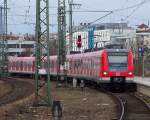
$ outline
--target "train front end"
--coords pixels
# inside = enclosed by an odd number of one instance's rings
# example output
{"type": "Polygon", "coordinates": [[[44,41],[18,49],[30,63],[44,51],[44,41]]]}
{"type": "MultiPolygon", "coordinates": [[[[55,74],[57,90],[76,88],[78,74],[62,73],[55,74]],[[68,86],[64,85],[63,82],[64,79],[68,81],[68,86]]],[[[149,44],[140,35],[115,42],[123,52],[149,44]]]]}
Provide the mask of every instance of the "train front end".
{"type": "Polygon", "coordinates": [[[128,89],[134,91],[135,91],[136,87],[136,84],[134,82],[134,71],[133,56],[131,50],[123,49],[106,49],[102,55],[102,59],[101,72],[100,74],[101,78],[104,82],[108,82],[110,86],[114,89],[128,89]]]}

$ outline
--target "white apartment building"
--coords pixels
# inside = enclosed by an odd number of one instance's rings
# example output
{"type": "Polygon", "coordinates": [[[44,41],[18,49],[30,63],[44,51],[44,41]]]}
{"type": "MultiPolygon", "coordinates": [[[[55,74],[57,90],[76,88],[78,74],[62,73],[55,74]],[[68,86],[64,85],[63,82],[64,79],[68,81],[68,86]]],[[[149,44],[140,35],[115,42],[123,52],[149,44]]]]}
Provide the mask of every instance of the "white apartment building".
{"type": "Polygon", "coordinates": [[[8,40],[8,54],[11,55],[17,55],[15,56],[21,55],[21,54],[26,52],[30,50],[30,51],[33,55],[35,46],[35,41],[20,40],[8,40]]]}
{"type": "MultiPolygon", "coordinates": [[[[35,49],[35,45],[34,36],[18,35],[13,35],[12,33],[8,35],[7,34],[7,39],[8,55],[11,56],[17,56],[22,55],[27,53],[33,55],[35,50],[33,49],[35,49]]],[[[0,41],[1,43],[3,38],[1,35],[0,37],[0,41]]]]}

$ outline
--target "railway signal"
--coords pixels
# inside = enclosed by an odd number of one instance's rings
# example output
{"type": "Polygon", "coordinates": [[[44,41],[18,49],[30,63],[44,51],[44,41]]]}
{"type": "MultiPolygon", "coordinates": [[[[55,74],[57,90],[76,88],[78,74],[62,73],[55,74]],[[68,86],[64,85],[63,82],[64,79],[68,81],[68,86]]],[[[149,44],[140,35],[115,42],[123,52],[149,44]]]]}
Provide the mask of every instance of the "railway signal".
{"type": "Polygon", "coordinates": [[[77,43],[76,43],[78,48],[81,48],[82,44],[82,42],[81,35],[78,35],[77,43]]]}

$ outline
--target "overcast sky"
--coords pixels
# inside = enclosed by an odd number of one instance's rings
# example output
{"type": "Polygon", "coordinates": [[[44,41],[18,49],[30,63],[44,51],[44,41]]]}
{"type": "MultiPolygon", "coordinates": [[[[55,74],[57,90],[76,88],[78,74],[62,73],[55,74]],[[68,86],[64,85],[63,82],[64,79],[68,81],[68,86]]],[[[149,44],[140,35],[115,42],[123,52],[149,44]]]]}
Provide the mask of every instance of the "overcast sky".
{"type": "MultiPolygon", "coordinates": [[[[96,22],[96,23],[113,22],[128,22],[130,26],[134,27],[139,24],[143,23],[147,24],[150,19],[150,13],[149,15],[150,7],[150,0],[74,0],[74,3],[78,3],[83,5],[79,8],[74,8],[74,11],[80,10],[78,11],[95,10],[106,10],[115,11],[110,15],[96,22]],[[118,9],[127,8],[132,6],[132,8],[124,10],[120,10],[116,11],[118,9]],[[134,7],[133,8],[134,5],[138,5],[134,7]]],[[[8,30],[9,32],[18,33],[34,33],[35,29],[35,24],[34,26],[35,20],[35,4],[36,0],[8,0],[8,8],[9,6],[8,15],[8,30]]],[[[107,14],[108,13],[100,13],[96,12],[90,13],[84,12],[74,12],[73,15],[73,21],[75,25],[77,25],[81,23],[89,23],[107,14]]],[[[56,32],[57,30],[57,0],[50,0],[50,25],[51,23],[50,30],[52,32],[56,32]]],[[[66,6],[68,6],[68,0],[66,0],[66,6]]],[[[68,14],[67,15],[67,19],[69,19],[68,18],[68,14]]],[[[67,25],[69,21],[67,20],[67,25]]],[[[0,2],[1,5],[3,3],[1,2],[0,2]]],[[[0,1],[4,1],[2,0],[0,0],[0,1]]]]}

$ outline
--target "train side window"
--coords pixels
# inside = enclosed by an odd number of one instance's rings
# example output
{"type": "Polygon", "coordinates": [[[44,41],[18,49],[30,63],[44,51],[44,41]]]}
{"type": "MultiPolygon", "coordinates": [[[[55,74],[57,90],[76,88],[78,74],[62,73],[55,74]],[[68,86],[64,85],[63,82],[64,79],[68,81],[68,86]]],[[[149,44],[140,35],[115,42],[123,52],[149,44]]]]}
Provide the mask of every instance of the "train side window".
{"type": "Polygon", "coordinates": [[[23,67],[25,67],[25,64],[23,60],[23,67]]]}
{"type": "Polygon", "coordinates": [[[33,66],[32,65],[32,61],[29,61],[28,66],[29,67],[33,66]]]}
{"type": "Polygon", "coordinates": [[[89,60],[85,59],[85,67],[87,70],[88,66],[88,61],[89,60]]]}
{"type": "Polygon", "coordinates": [[[12,61],[12,67],[14,67],[14,61],[12,61]]]}
{"type": "Polygon", "coordinates": [[[85,70],[87,68],[86,59],[84,59],[84,63],[83,63],[85,70]]]}
{"type": "Polygon", "coordinates": [[[50,65],[50,69],[51,67],[53,70],[54,66],[54,61],[52,60],[50,65]]]}
{"type": "Polygon", "coordinates": [[[19,61],[18,63],[19,69],[21,66],[21,61],[19,61]]]}
{"type": "Polygon", "coordinates": [[[80,59],[80,66],[82,69],[83,64],[82,59],[80,59]]]}
{"type": "Polygon", "coordinates": [[[25,64],[27,64],[25,60],[24,62],[24,66],[26,69],[27,65],[25,64]]]}
{"type": "Polygon", "coordinates": [[[94,61],[95,60],[91,59],[91,68],[95,67],[94,66],[94,61]]]}
{"type": "Polygon", "coordinates": [[[25,62],[25,68],[27,68],[27,62],[25,60],[24,64],[25,62]]]}
{"type": "Polygon", "coordinates": [[[48,69],[47,68],[47,61],[44,60],[43,63],[42,68],[48,69]]]}
{"type": "Polygon", "coordinates": [[[72,67],[74,70],[75,66],[75,60],[73,60],[72,63],[72,67]]]}
{"type": "Polygon", "coordinates": [[[89,69],[89,67],[90,63],[88,62],[90,62],[88,58],[86,64],[87,65],[87,69],[89,69]]]}
{"type": "Polygon", "coordinates": [[[27,66],[29,69],[30,65],[30,62],[31,61],[27,62],[27,66]]]}
{"type": "Polygon", "coordinates": [[[79,68],[81,64],[81,62],[79,58],[77,61],[77,67],[79,68]]]}
{"type": "Polygon", "coordinates": [[[19,69],[20,65],[20,61],[17,62],[17,66],[19,69]]]}
{"type": "Polygon", "coordinates": [[[88,57],[87,62],[87,68],[90,69],[91,63],[91,61],[88,57]]]}
{"type": "Polygon", "coordinates": [[[74,68],[73,67],[73,62],[74,61],[70,60],[70,69],[74,68]]]}
{"type": "Polygon", "coordinates": [[[16,68],[18,68],[18,64],[20,63],[16,62],[16,68]]]}
{"type": "Polygon", "coordinates": [[[75,60],[74,62],[74,66],[76,69],[77,65],[77,60],[75,60]]]}
{"type": "Polygon", "coordinates": [[[97,70],[100,70],[101,66],[100,68],[101,64],[101,58],[97,57],[97,63],[98,65],[97,70]]]}
{"type": "Polygon", "coordinates": [[[14,68],[16,64],[16,63],[14,60],[13,65],[14,68]]]}
{"type": "Polygon", "coordinates": [[[23,61],[23,67],[25,67],[25,61],[23,61]]]}

